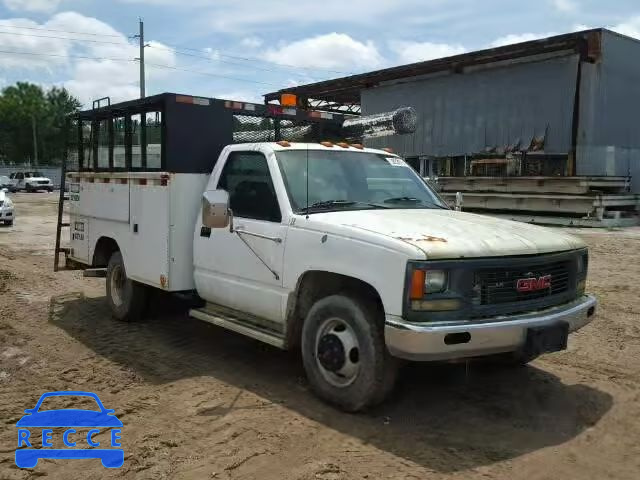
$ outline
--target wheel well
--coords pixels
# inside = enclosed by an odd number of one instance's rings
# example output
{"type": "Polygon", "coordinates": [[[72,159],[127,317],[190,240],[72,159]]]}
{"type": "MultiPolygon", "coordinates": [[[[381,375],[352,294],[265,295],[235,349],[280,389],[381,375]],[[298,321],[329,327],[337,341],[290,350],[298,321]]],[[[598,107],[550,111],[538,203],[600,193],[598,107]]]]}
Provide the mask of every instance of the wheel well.
{"type": "Polygon", "coordinates": [[[111,238],[107,237],[101,237],[96,244],[93,256],[92,265],[94,267],[106,267],[113,253],[120,250],[118,245],[116,241],[111,238]]]}
{"type": "Polygon", "coordinates": [[[303,322],[314,303],[321,298],[336,294],[348,294],[373,302],[379,312],[383,313],[384,309],[381,297],[373,286],[357,278],[325,271],[307,271],[299,280],[295,292],[290,296],[287,315],[287,344],[290,349],[296,348],[300,345],[303,322]]]}

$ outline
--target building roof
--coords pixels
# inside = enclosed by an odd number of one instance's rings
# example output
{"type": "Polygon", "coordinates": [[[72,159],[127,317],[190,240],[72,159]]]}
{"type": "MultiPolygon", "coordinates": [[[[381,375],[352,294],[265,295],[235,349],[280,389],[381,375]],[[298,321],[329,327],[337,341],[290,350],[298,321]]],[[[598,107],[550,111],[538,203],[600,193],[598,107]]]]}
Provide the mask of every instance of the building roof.
{"type": "Polygon", "coordinates": [[[360,105],[360,90],[373,87],[381,83],[406,78],[446,71],[462,73],[466,67],[515,60],[527,57],[567,51],[578,53],[588,60],[594,61],[600,56],[601,36],[604,29],[599,28],[587,30],[504,46],[476,51],[444,58],[414,63],[325,81],[283,89],[265,95],[265,101],[279,100],[282,93],[296,94],[302,100],[312,102],[317,101],[329,107],[360,105]]]}

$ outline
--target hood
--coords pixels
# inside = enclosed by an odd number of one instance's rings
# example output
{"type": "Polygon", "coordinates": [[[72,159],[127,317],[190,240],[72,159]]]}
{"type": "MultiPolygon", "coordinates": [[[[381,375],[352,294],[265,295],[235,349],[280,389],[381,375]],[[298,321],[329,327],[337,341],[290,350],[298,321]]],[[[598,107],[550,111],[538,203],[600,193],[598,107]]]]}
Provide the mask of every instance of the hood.
{"type": "Polygon", "coordinates": [[[585,247],[584,242],[577,238],[559,231],[524,223],[504,220],[488,216],[450,210],[432,209],[391,209],[387,210],[368,210],[335,212],[314,214],[315,220],[333,225],[372,232],[411,244],[424,252],[428,259],[442,259],[537,254],[571,250],[585,247]]]}

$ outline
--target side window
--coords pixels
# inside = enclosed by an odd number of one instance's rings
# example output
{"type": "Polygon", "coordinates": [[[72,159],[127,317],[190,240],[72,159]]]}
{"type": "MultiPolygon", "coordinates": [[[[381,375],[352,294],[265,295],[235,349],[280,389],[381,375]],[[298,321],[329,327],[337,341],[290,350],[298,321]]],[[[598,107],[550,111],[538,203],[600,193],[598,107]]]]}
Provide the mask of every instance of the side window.
{"type": "Polygon", "coordinates": [[[113,127],[113,165],[114,169],[126,169],[126,156],[125,147],[126,143],[125,122],[125,117],[119,117],[114,120],[113,127]]]}
{"type": "Polygon", "coordinates": [[[162,116],[161,112],[147,112],[145,120],[146,165],[148,170],[160,170],[162,165],[161,158],[162,130],[162,116]]]}
{"type": "Polygon", "coordinates": [[[136,114],[131,116],[131,148],[132,152],[131,165],[132,169],[139,169],[142,167],[143,149],[143,118],[141,114],[136,114]]]}
{"type": "Polygon", "coordinates": [[[109,157],[110,152],[109,148],[110,138],[110,120],[103,120],[99,122],[98,130],[98,134],[97,165],[98,169],[109,169],[109,157]]]}
{"type": "Polygon", "coordinates": [[[20,180],[24,179],[24,177],[23,173],[17,173],[16,175],[16,179],[20,180]]]}
{"type": "Polygon", "coordinates": [[[281,222],[281,213],[265,156],[258,152],[232,152],[229,156],[219,179],[218,187],[227,190],[230,196],[230,208],[237,217],[277,222],[281,222]]]}
{"type": "Polygon", "coordinates": [[[15,177],[15,174],[13,173],[11,173],[9,178],[12,179],[16,178],[15,177]]]}

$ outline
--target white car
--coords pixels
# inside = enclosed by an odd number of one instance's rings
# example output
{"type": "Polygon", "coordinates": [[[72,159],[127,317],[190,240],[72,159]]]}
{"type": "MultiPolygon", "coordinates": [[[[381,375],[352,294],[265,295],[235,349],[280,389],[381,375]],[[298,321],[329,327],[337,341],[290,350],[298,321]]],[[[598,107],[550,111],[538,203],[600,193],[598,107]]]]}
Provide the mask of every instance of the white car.
{"type": "Polygon", "coordinates": [[[10,178],[13,186],[16,191],[23,190],[30,192],[35,192],[39,190],[44,190],[52,192],[54,187],[52,181],[48,178],[44,177],[41,172],[33,171],[29,171],[25,172],[16,172],[11,174],[10,178]]]}
{"type": "Polygon", "coordinates": [[[6,189],[0,189],[0,221],[6,225],[13,225],[14,219],[14,208],[13,203],[9,197],[7,193],[6,189]]]}

